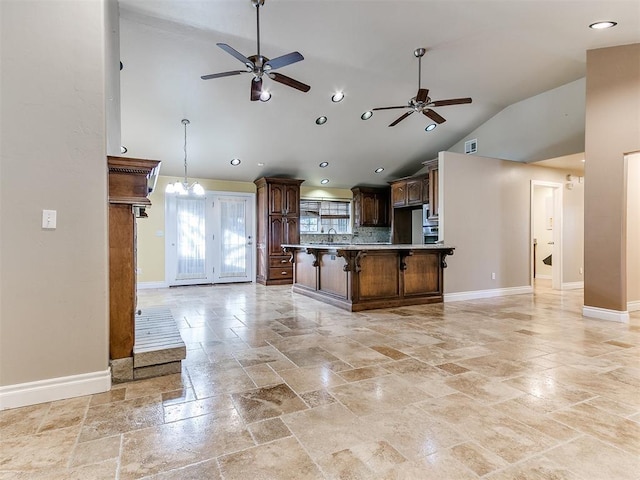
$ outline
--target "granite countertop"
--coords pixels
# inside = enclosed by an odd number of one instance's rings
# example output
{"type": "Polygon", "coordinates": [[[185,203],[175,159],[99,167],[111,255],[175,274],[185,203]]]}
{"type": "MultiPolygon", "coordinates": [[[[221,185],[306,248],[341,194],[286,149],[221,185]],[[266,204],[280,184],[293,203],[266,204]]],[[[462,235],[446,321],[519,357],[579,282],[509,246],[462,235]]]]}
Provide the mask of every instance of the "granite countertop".
{"type": "Polygon", "coordinates": [[[330,243],[314,243],[312,244],[283,244],[282,247],[297,248],[304,249],[309,248],[327,250],[393,250],[395,249],[410,250],[448,249],[456,249],[453,246],[444,244],[398,244],[382,243],[360,244],[330,243]]]}

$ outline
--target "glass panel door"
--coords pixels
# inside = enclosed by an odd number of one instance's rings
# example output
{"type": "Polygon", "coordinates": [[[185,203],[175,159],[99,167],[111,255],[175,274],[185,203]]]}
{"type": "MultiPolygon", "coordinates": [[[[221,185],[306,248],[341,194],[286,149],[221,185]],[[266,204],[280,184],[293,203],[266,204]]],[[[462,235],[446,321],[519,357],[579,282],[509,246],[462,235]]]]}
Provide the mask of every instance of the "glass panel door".
{"type": "Polygon", "coordinates": [[[252,236],[253,228],[253,208],[254,196],[249,194],[226,195],[217,195],[213,197],[214,223],[213,248],[214,254],[214,283],[245,282],[253,281],[253,260],[254,244],[252,236]]]}
{"type": "Polygon", "coordinates": [[[207,197],[199,197],[166,195],[166,202],[166,268],[167,283],[171,286],[208,283],[212,283],[212,273],[211,262],[208,255],[207,236],[208,225],[207,218],[207,197]]]}

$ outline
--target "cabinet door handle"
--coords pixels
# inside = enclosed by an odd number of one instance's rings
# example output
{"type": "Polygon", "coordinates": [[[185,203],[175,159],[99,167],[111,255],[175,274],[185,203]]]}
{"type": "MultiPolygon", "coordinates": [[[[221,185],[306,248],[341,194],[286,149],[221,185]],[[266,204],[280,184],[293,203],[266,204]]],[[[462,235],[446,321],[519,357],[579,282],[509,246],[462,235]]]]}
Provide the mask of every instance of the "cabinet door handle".
{"type": "Polygon", "coordinates": [[[281,263],[285,264],[286,262],[287,264],[287,260],[281,260],[281,263]]]}

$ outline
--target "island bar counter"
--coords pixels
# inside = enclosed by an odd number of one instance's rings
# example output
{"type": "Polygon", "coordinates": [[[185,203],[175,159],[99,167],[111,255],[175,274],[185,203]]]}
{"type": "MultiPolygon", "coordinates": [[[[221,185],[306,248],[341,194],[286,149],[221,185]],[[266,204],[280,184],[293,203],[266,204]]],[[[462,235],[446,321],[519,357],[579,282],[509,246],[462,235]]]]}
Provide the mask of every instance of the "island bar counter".
{"type": "Polygon", "coordinates": [[[453,255],[454,247],[436,244],[423,245],[383,244],[354,244],[290,245],[286,244],[281,247],[290,255],[293,266],[293,292],[301,294],[350,311],[354,311],[443,302],[443,270],[446,266],[445,256],[453,255]]]}

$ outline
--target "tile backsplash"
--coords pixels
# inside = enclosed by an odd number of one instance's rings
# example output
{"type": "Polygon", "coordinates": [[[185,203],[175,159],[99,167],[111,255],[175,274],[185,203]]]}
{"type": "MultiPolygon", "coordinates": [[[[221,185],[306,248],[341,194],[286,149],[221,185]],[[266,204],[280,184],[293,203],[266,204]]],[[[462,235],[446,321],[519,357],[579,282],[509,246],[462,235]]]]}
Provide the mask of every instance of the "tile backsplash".
{"type": "MultiPolygon", "coordinates": [[[[390,228],[380,227],[359,227],[350,234],[332,234],[333,242],[340,243],[366,244],[375,243],[390,243],[391,233],[390,228]]],[[[328,243],[330,235],[326,234],[300,234],[300,244],[319,243],[328,243]]]]}

